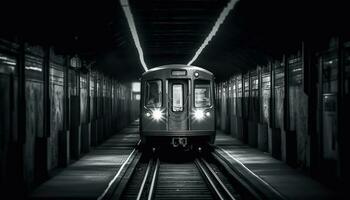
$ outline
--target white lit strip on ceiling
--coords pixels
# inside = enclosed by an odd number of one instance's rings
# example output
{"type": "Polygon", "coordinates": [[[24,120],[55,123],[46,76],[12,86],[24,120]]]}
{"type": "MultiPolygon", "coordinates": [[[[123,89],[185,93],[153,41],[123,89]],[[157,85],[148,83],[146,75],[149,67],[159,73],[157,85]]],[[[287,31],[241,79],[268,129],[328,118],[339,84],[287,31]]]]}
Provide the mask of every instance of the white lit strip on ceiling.
{"type": "Polygon", "coordinates": [[[144,57],[142,49],[137,32],[135,25],[135,23],[130,8],[128,1],[129,0],[120,0],[120,3],[122,7],[128,23],[129,27],[130,30],[136,47],[139,55],[139,58],[144,70],[148,72],[148,68],[144,60],[144,57]]]}
{"type": "Polygon", "coordinates": [[[198,57],[211,40],[214,37],[220,26],[233,8],[237,1],[238,0],[230,0],[230,1],[227,5],[222,11],[220,15],[208,36],[207,37],[199,48],[196,52],[194,56],[187,65],[191,65],[198,57]]]}

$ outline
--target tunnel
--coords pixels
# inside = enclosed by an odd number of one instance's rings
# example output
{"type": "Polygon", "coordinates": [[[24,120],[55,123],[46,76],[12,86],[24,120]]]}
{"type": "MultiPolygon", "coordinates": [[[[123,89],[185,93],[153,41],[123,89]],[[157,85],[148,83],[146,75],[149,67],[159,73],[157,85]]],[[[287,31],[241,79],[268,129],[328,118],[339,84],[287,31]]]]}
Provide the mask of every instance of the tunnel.
{"type": "Polygon", "coordinates": [[[256,199],[345,199],[349,176],[348,151],[349,132],[350,68],[350,33],[348,29],[349,10],[345,3],[331,1],[265,0],[116,0],[112,1],[92,1],[2,2],[0,16],[0,199],[256,199]],[[157,102],[148,103],[151,97],[157,102]]]}

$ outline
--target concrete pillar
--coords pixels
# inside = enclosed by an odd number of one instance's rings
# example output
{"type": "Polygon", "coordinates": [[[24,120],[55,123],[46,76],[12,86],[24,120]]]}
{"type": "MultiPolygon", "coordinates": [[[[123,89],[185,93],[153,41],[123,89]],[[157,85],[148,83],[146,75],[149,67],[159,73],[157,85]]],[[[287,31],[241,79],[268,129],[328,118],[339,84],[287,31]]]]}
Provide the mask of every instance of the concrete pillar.
{"type": "Polygon", "coordinates": [[[237,119],[237,138],[243,141],[243,119],[240,117],[235,118],[237,119]]]}
{"type": "Polygon", "coordinates": [[[103,119],[101,119],[101,118],[97,120],[97,130],[98,138],[97,136],[98,140],[98,143],[102,142],[104,138],[103,135],[105,134],[103,134],[104,132],[103,119]]]}
{"type": "Polygon", "coordinates": [[[69,130],[59,131],[59,166],[64,167],[68,166],[70,161],[70,134],[69,130]]]}
{"type": "Polygon", "coordinates": [[[296,131],[286,131],[286,161],[289,165],[294,166],[296,166],[297,162],[297,140],[296,131]]]}
{"type": "Polygon", "coordinates": [[[70,133],[71,133],[70,142],[71,157],[74,159],[78,159],[80,157],[81,149],[81,126],[75,126],[77,127],[72,127],[70,133]]]}
{"type": "Polygon", "coordinates": [[[230,120],[230,132],[231,136],[236,138],[237,136],[237,124],[236,124],[237,122],[236,117],[235,115],[231,115],[230,120]]]}
{"type": "Polygon", "coordinates": [[[272,132],[272,156],[278,159],[281,159],[281,129],[277,128],[271,128],[272,132]]]}
{"type": "Polygon", "coordinates": [[[242,119],[243,125],[242,129],[243,128],[242,134],[243,132],[242,136],[242,140],[244,143],[248,143],[248,137],[249,133],[248,128],[249,124],[248,126],[248,120],[246,119],[242,119]]]}
{"type": "Polygon", "coordinates": [[[81,136],[82,134],[81,141],[81,149],[82,147],[81,151],[84,153],[86,153],[90,151],[91,141],[91,128],[90,123],[83,123],[81,126],[81,136]]]}
{"type": "Polygon", "coordinates": [[[107,114],[104,118],[103,123],[103,128],[104,126],[103,131],[104,129],[103,134],[103,138],[106,139],[108,138],[110,134],[109,121],[109,117],[107,114]]]}
{"type": "Polygon", "coordinates": [[[287,142],[286,139],[287,139],[286,132],[285,130],[281,130],[281,160],[285,162],[287,161],[287,144],[286,146],[287,142]]]}
{"type": "Polygon", "coordinates": [[[267,134],[268,140],[268,151],[271,155],[272,153],[272,138],[273,132],[272,134],[273,130],[272,132],[273,129],[270,127],[268,127],[268,136],[267,134]]]}
{"type": "Polygon", "coordinates": [[[269,150],[268,145],[268,129],[267,125],[259,123],[258,126],[258,148],[262,151],[267,152],[269,150]]]}
{"type": "Polygon", "coordinates": [[[248,144],[253,147],[257,147],[257,136],[258,138],[257,134],[258,130],[257,129],[257,123],[252,121],[248,121],[248,128],[247,126],[248,132],[248,144]]]}
{"type": "Polygon", "coordinates": [[[90,128],[91,140],[91,146],[96,146],[98,143],[98,137],[97,124],[97,120],[93,120],[90,124],[90,128]]]}

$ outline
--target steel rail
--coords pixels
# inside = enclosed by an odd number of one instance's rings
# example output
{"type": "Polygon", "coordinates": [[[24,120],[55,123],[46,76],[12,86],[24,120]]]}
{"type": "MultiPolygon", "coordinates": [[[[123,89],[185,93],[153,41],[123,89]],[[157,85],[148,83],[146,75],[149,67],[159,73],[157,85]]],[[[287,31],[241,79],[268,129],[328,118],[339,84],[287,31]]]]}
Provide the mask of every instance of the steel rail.
{"type": "Polygon", "coordinates": [[[208,173],[205,169],[203,165],[199,160],[200,159],[196,158],[195,161],[196,164],[202,173],[203,175],[203,177],[205,177],[209,183],[211,187],[212,187],[216,194],[218,196],[220,200],[225,200],[225,199],[222,195],[217,187],[214,183],[214,182],[208,173]]]}
{"type": "Polygon", "coordinates": [[[150,200],[154,197],[153,196],[155,190],[156,180],[158,175],[158,171],[160,163],[159,158],[157,158],[157,160],[154,171],[152,179],[151,184],[148,195],[148,200],[150,200]]]}
{"type": "Polygon", "coordinates": [[[112,187],[116,181],[119,176],[122,172],[124,168],[127,164],[131,158],[135,153],[137,149],[140,144],[141,140],[139,140],[132,152],[131,152],[127,158],[119,169],[115,176],[113,178],[109,183],[107,187],[103,192],[97,199],[97,200],[101,200],[105,198],[107,193],[112,189],[112,187]]]}
{"type": "Polygon", "coordinates": [[[210,165],[205,159],[201,158],[201,160],[205,165],[209,171],[216,180],[220,185],[222,188],[230,198],[231,200],[235,200],[236,199],[232,194],[221,180],[217,175],[213,169],[210,165]]]}
{"type": "Polygon", "coordinates": [[[137,196],[136,200],[140,200],[146,184],[146,182],[148,178],[150,170],[152,166],[152,160],[150,159],[148,164],[147,169],[145,174],[141,185],[137,196]]]}

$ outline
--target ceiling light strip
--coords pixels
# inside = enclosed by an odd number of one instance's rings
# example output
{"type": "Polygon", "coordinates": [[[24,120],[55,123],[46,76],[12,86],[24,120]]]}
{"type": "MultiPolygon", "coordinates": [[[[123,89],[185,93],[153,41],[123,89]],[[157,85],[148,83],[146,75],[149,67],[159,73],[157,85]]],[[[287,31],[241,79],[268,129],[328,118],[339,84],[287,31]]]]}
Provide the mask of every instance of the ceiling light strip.
{"type": "Polygon", "coordinates": [[[191,65],[198,57],[211,40],[216,34],[220,26],[224,21],[227,16],[233,8],[237,1],[238,0],[230,0],[230,1],[227,5],[222,11],[219,17],[216,22],[211,31],[207,37],[197,51],[194,56],[187,65],[191,65]]]}
{"type": "Polygon", "coordinates": [[[144,57],[142,48],[140,42],[135,25],[135,24],[132,13],[131,12],[128,0],[120,0],[120,3],[123,9],[125,16],[126,16],[129,27],[130,30],[136,47],[138,52],[140,61],[144,70],[148,72],[148,68],[144,60],[144,57]]]}

